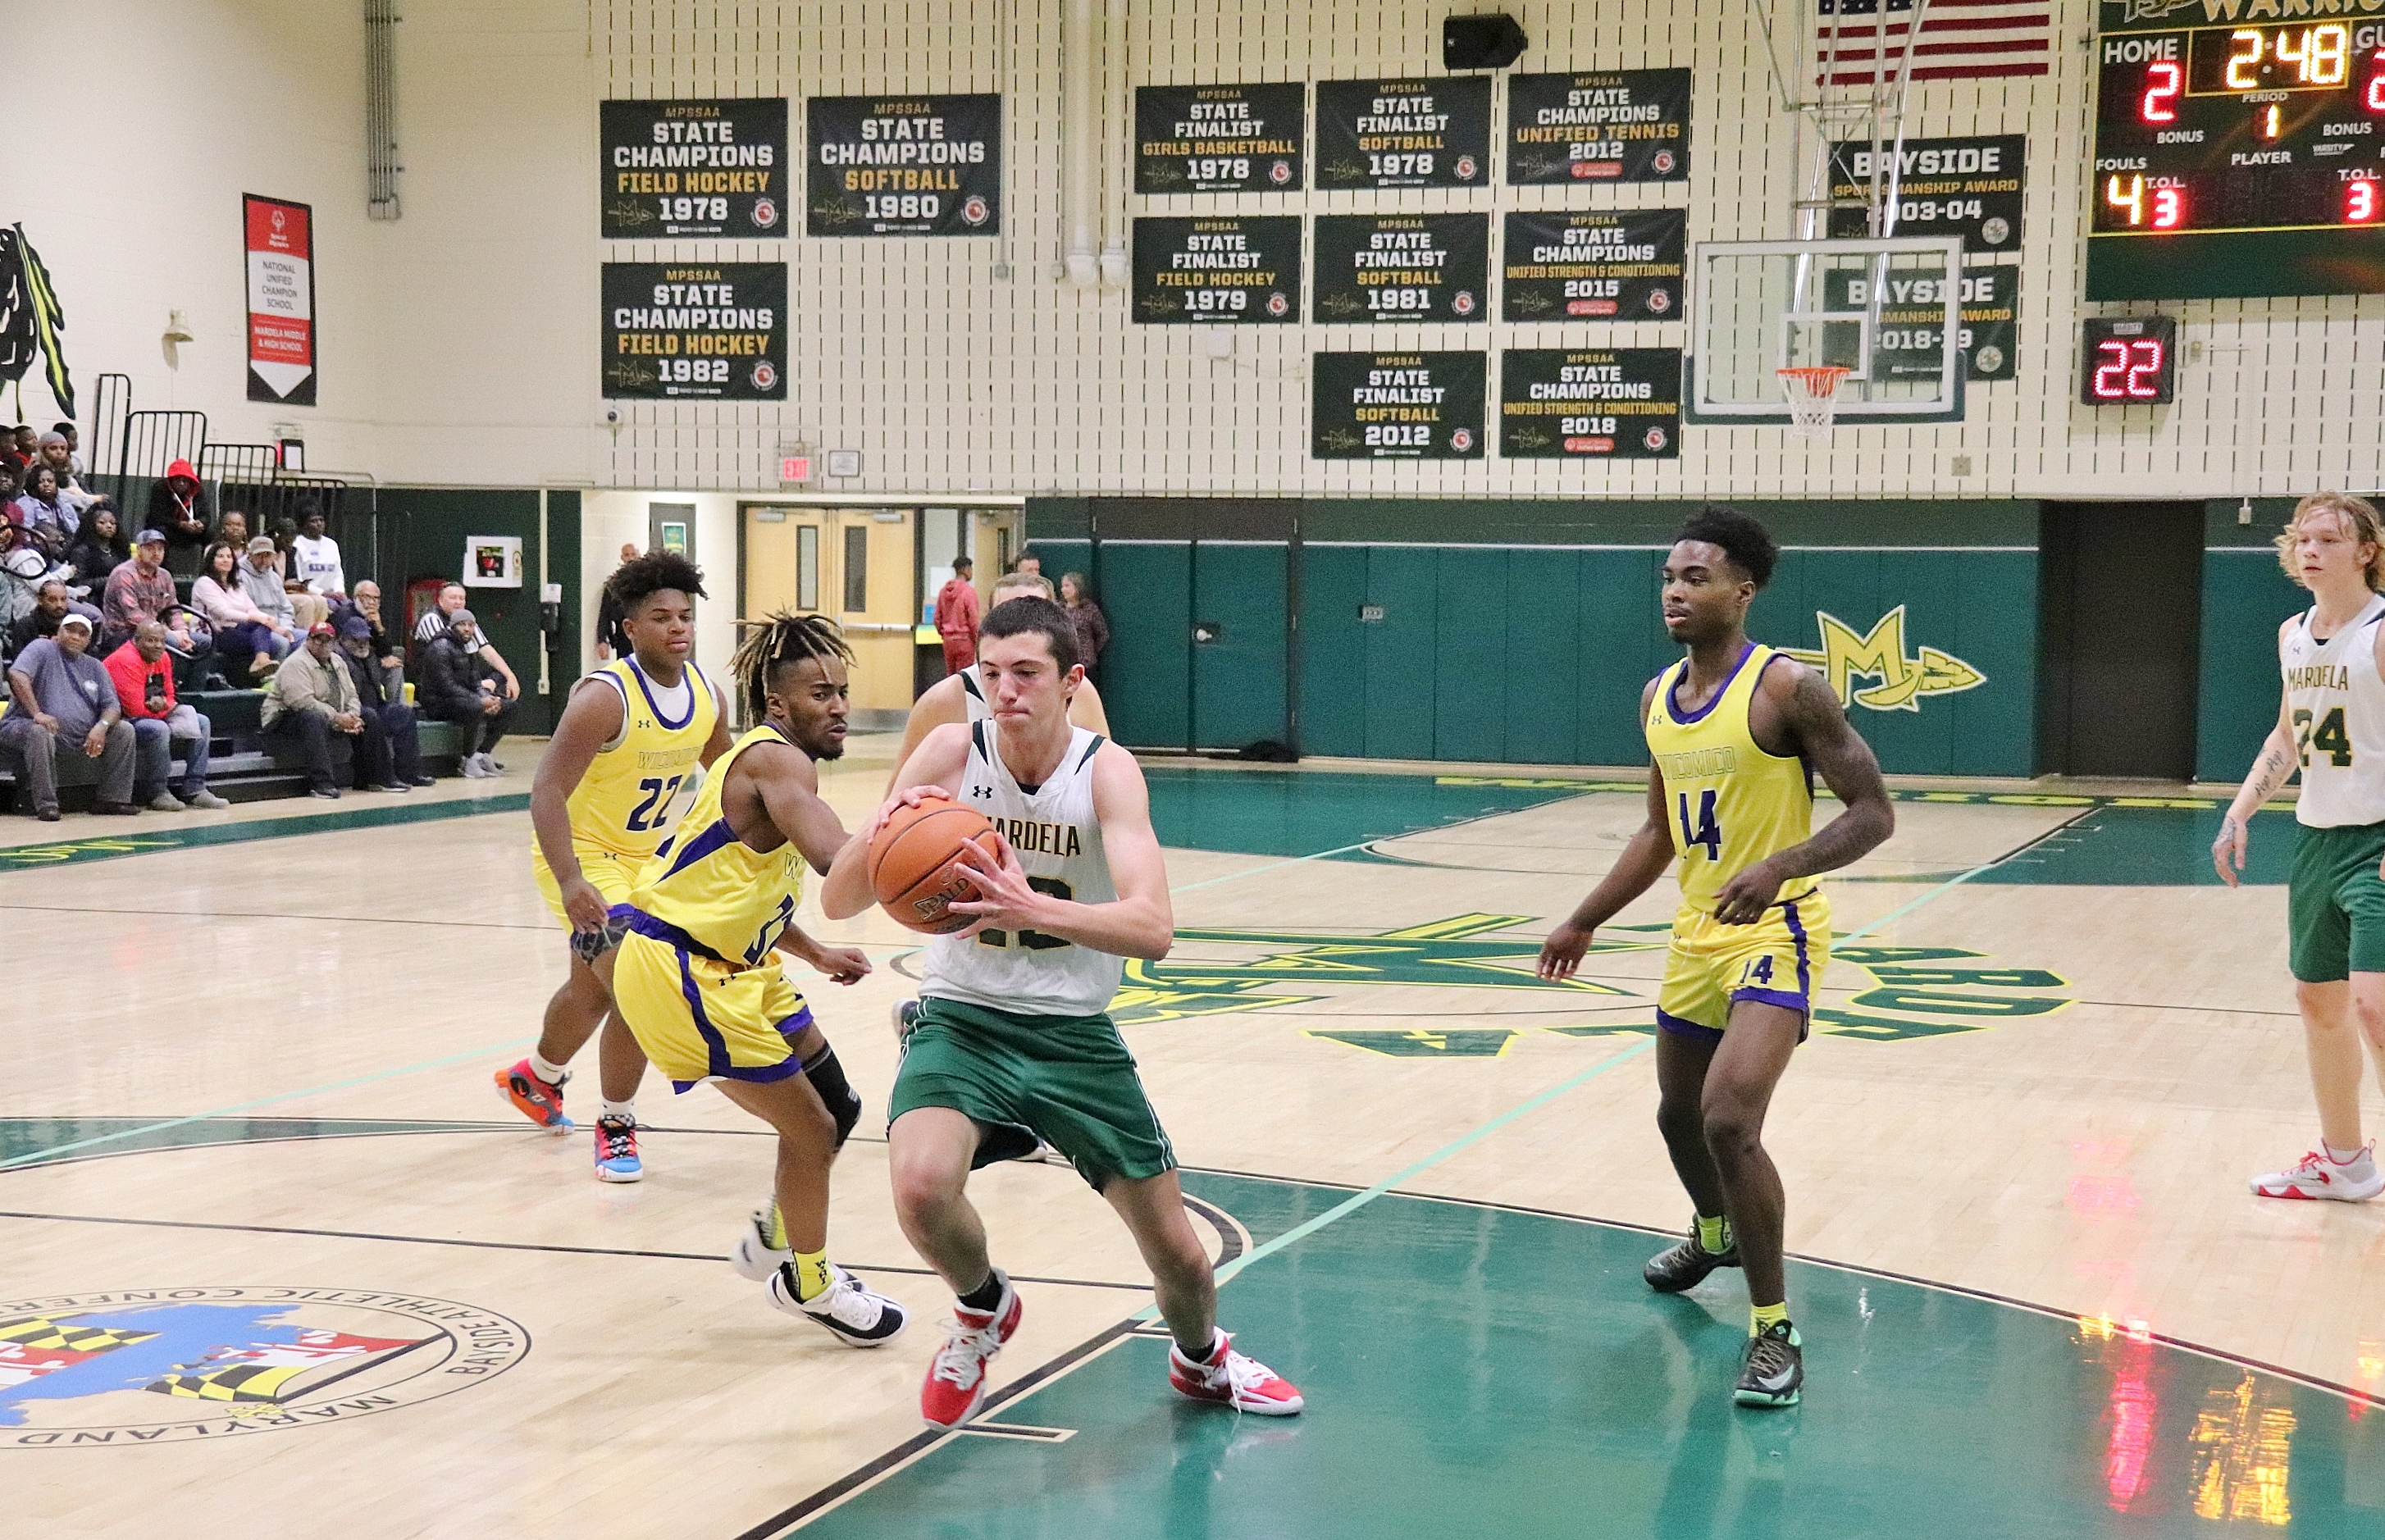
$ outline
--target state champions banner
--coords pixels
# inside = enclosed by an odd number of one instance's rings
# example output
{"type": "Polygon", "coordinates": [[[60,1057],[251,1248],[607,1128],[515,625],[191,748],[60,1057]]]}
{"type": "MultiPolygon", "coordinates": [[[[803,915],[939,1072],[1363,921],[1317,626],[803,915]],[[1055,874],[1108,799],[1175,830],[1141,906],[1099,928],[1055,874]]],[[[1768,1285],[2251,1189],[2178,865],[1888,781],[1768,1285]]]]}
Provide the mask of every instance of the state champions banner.
{"type": "Polygon", "coordinates": [[[247,194],[243,198],[247,296],[246,397],[250,401],[311,406],[317,404],[316,336],[313,326],[314,289],[311,252],[311,205],[247,194]]]}

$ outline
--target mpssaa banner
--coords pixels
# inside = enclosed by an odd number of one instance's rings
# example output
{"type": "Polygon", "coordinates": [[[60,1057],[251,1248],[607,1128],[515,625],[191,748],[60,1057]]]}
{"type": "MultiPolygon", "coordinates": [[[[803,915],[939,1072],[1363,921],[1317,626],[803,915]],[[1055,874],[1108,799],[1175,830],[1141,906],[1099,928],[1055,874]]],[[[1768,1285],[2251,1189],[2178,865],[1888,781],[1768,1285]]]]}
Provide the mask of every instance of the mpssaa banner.
{"type": "Polygon", "coordinates": [[[1299,308],[1301,220],[1296,215],[1136,218],[1133,223],[1131,319],[1140,324],[1297,324],[1299,308]]]}
{"type": "Polygon", "coordinates": [[[602,235],[606,238],[783,238],[789,233],[787,173],[788,105],[784,98],[608,101],[600,104],[602,235]]]}
{"type": "Polygon", "coordinates": [[[1490,175],[1491,81],[1487,76],[1321,81],[1317,86],[1317,187],[1321,190],[1484,186],[1490,175]]]}
{"type": "Polygon", "coordinates": [[[811,98],[807,104],[808,146],[807,232],[813,236],[968,236],[997,234],[1001,227],[1001,96],[990,94],[811,98]]]}
{"type": "Polygon", "coordinates": [[[1681,353],[1679,349],[1510,349],[1503,354],[1501,379],[1501,453],[1504,458],[1622,459],[1678,457],[1679,452],[1681,353]]]}
{"type": "Polygon", "coordinates": [[[311,205],[249,195],[243,196],[247,292],[247,400],[309,406],[317,404],[316,336],[313,326],[314,287],[311,255],[311,205]]]}
{"type": "Polygon", "coordinates": [[[1513,76],[1508,82],[1507,180],[1511,185],[1566,184],[1592,181],[1664,181],[1686,180],[1689,164],[1691,72],[1687,68],[1513,76]]]}
{"type": "Polygon", "coordinates": [[[1298,81],[1189,86],[1146,86],[1136,89],[1134,192],[1142,194],[1229,192],[1292,192],[1303,187],[1305,86],[1298,81]]]}
{"type": "Polygon", "coordinates": [[[1686,247],[1684,209],[1652,208],[1605,211],[1522,210],[1505,215],[1501,317],[1509,322],[1593,320],[1680,319],[1686,247]]]}
{"type": "Polygon", "coordinates": [[[735,401],[785,400],[787,269],[783,264],[606,264],[603,269],[603,395],[609,399],[704,399],[735,401]]]}
{"type": "Polygon", "coordinates": [[[1484,213],[1325,215],[1315,219],[1315,321],[1320,324],[1488,321],[1489,217],[1484,213]]]}
{"type": "Polygon", "coordinates": [[[1478,459],[1483,457],[1487,360],[1480,352],[1430,352],[1426,353],[1318,353],[1313,359],[1312,456],[1320,459],[1478,459]]]}

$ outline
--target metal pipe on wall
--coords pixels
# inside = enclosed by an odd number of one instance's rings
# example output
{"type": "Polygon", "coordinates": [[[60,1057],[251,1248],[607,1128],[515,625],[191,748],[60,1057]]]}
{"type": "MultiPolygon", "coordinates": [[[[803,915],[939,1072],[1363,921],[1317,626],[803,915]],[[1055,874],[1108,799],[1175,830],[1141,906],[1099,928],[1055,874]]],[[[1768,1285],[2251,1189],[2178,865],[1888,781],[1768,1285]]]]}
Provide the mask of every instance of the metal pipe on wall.
{"type": "Polygon", "coordinates": [[[1097,0],[1065,0],[1061,94],[1063,252],[1065,279],[1072,285],[1088,288],[1098,281],[1099,205],[1097,201],[1099,138],[1095,102],[1097,77],[1097,0]]]}

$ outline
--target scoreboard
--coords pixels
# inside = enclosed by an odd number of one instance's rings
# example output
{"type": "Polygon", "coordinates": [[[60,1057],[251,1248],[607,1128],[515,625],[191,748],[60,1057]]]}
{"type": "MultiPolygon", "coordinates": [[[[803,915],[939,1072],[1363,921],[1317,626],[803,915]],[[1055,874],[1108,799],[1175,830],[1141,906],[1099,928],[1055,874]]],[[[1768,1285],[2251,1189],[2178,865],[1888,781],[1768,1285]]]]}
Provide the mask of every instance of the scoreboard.
{"type": "MultiPolygon", "coordinates": [[[[2385,19],[2339,19],[2107,30],[2097,37],[2098,89],[2086,296],[2087,300],[2234,297],[2385,292],[2385,19]]],[[[2196,20],[2236,8],[2201,6],[2190,14],[2196,20]]]]}

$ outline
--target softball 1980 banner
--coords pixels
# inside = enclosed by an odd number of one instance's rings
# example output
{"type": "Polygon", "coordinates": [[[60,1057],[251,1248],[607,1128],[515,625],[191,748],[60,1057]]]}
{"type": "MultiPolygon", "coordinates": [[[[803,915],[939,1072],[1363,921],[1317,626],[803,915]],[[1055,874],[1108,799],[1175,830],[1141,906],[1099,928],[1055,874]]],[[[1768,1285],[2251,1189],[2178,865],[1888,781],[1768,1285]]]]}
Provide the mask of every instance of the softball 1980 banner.
{"type": "Polygon", "coordinates": [[[1305,86],[1299,82],[1144,87],[1136,89],[1134,192],[1139,194],[1220,192],[1290,192],[1302,188],[1305,86]]]}
{"type": "Polygon", "coordinates": [[[1501,377],[1501,454],[1506,458],[1676,458],[1680,449],[1680,351],[1677,349],[1510,350],[1503,354],[1501,377]]]}
{"type": "Polygon", "coordinates": [[[1502,317],[1506,321],[1679,319],[1685,263],[1685,210],[1655,208],[1592,212],[1524,211],[1505,215],[1503,262],[1502,317]]]}
{"type": "Polygon", "coordinates": [[[785,400],[787,268],[781,264],[606,264],[604,269],[603,396],[613,399],[785,400]]]}
{"type": "Polygon", "coordinates": [[[600,108],[602,236],[608,238],[782,238],[789,233],[786,168],[789,105],[784,98],[602,102],[600,108]]]}
{"type": "Polygon", "coordinates": [[[1136,323],[1263,324],[1297,322],[1300,292],[1300,219],[1297,216],[1220,217],[1137,218],[1133,222],[1131,319],[1136,323]]]}
{"type": "Polygon", "coordinates": [[[1677,68],[1513,76],[1508,82],[1507,180],[1511,185],[1564,184],[1587,180],[1660,181],[1686,180],[1690,134],[1690,69],[1677,68]]]}
{"type": "Polygon", "coordinates": [[[1317,216],[1316,220],[1314,320],[1319,323],[1363,323],[1381,321],[1469,322],[1488,320],[1488,217],[1486,214],[1317,216]]]}
{"type": "Polygon", "coordinates": [[[1486,185],[1490,172],[1491,81],[1486,77],[1319,81],[1317,86],[1317,188],[1322,189],[1378,189],[1419,187],[1477,187],[1486,185]]]}
{"type": "Polygon", "coordinates": [[[1313,359],[1312,456],[1320,459],[1478,459],[1483,455],[1487,355],[1479,352],[1428,352],[1424,353],[1318,353],[1313,359]]]}
{"type": "Polygon", "coordinates": [[[1001,96],[989,94],[812,98],[807,102],[807,233],[814,236],[993,235],[1001,230],[1001,96]]]}

